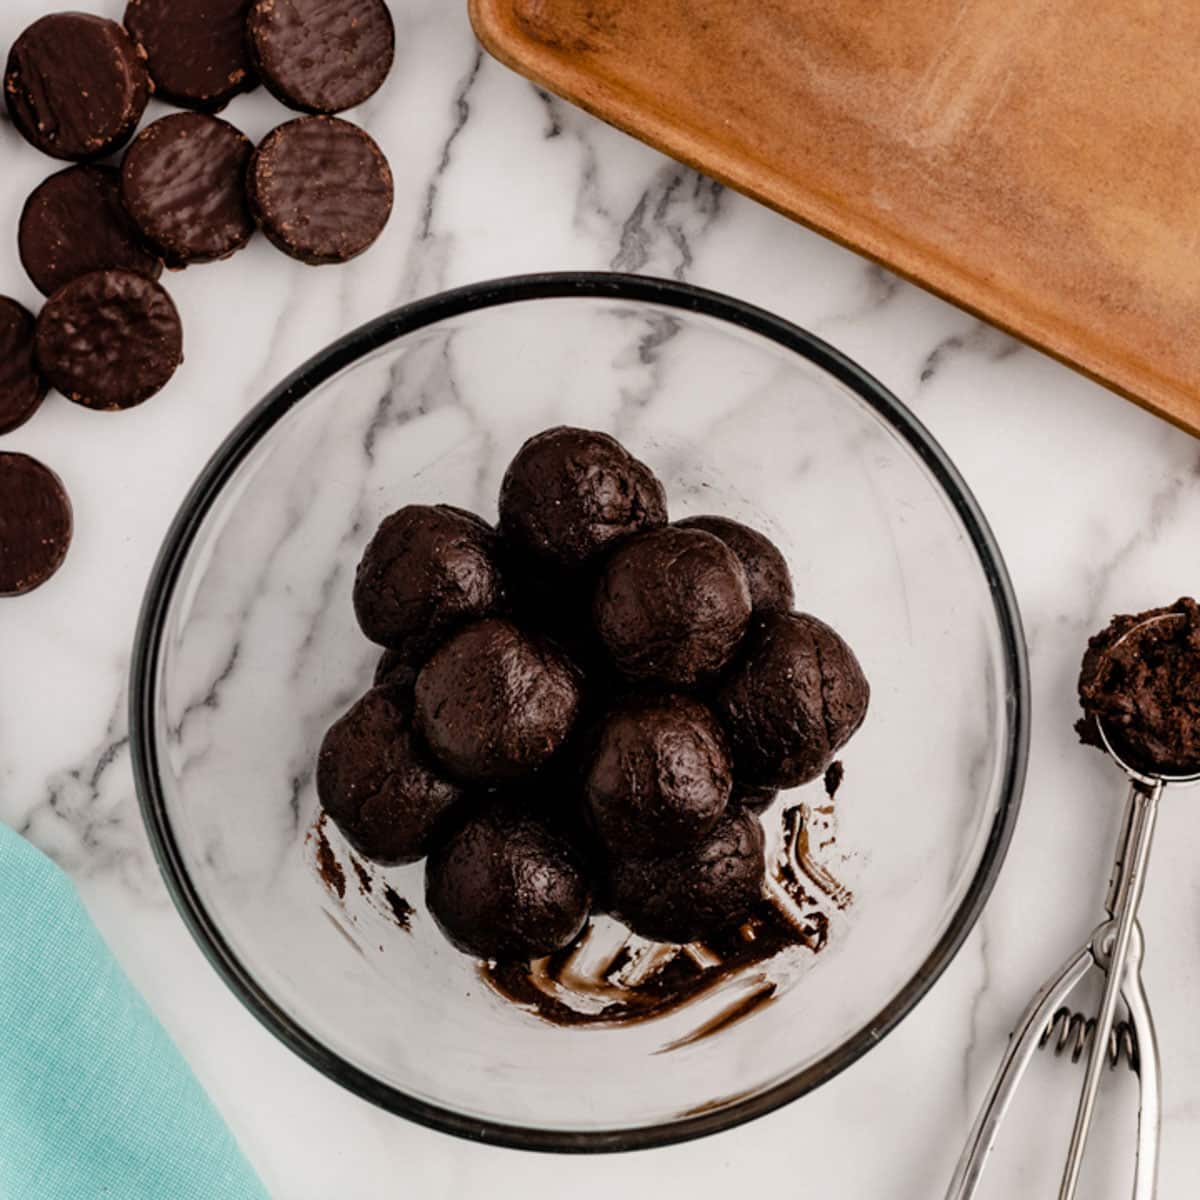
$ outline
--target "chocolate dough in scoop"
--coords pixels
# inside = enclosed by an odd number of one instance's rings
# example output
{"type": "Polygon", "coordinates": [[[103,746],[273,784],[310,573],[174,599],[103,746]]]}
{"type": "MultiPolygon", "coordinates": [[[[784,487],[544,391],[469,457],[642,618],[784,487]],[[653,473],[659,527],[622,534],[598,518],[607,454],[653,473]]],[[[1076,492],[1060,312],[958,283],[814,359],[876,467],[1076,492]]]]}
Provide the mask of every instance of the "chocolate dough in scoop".
{"type": "Polygon", "coordinates": [[[1131,766],[1150,775],[1187,776],[1200,772],[1200,608],[1194,599],[1184,598],[1172,605],[1133,615],[1118,615],[1088,643],[1079,678],[1079,700],[1085,715],[1075,726],[1083,743],[1103,748],[1096,722],[1101,721],[1113,749],[1131,766]],[[1145,627],[1130,633],[1146,621],[1145,627]]]}

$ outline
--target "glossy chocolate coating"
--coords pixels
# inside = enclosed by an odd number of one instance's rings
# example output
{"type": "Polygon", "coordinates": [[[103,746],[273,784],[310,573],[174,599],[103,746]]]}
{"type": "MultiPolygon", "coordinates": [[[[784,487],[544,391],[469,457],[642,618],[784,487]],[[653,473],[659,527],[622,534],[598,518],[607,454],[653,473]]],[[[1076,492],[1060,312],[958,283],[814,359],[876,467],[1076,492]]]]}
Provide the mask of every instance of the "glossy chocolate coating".
{"type": "Polygon", "coordinates": [[[127,269],[157,280],[164,266],[159,255],[148,248],[120,199],[120,172],[111,167],[90,164],[70,167],[47,178],[32,192],[23,209],[18,228],[18,246],[22,263],[37,288],[47,296],[75,278],[96,270],[127,269]]]}
{"type": "Polygon", "coordinates": [[[177,113],[157,120],[142,130],[127,151],[122,169],[121,192],[124,204],[144,237],[174,268],[226,258],[247,244],[255,228],[246,200],[245,173],[254,146],[241,132],[222,119],[202,113],[177,113]]]}
{"type": "Polygon", "coordinates": [[[34,349],[36,325],[32,314],[14,300],[0,295],[0,436],[24,424],[39,408],[47,392],[47,386],[36,364],[34,349]]]}
{"type": "Polygon", "coordinates": [[[60,12],[45,16],[28,27],[13,44],[8,57],[5,76],[5,97],[14,125],[32,145],[51,156],[76,162],[102,157],[119,147],[131,136],[147,105],[151,88],[146,68],[126,30],[113,20],[78,12],[60,12]]]}
{"type": "Polygon", "coordinates": [[[266,87],[285,105],[304,112],[334,114],[362,103],[381,86],[391,69],[395,48],[394,24],[385,0],[256,0],[250,7],[246,28],[248,44],[266,87]]]}
{"type": "Polygon", "coordinates": [[[165,290],[157,282],[127,270],[105,270],[81,276],[60,288],[44,305],[37,322],[36,353],[39,366],[49,382],[70,399],[88,408],[111,411],[134,407],[156,393],[166,384],[182,361],[182,330],[179,314],[165,290]]]}
{"type": "Polygon", "coordinates": [[[357,126],[333,117],[313,116],[290,121],[269,133],[254,152],[247,174],[247,197],[254,217],[269,240],[284,253],[310,265],[345,263],[365,251],[380,236],[392,212],[394,184],[389,164],[373,138],[357,126]]]}
{"type": "Polygon", "coordinates": [[[224,107],[236,94],[252,89],[257,83],[246,38],[246,22],[251,0],[129,0],[124,17],[125,26],[144,57],[158,96],[187,108],[216,111],[224,107]]]}

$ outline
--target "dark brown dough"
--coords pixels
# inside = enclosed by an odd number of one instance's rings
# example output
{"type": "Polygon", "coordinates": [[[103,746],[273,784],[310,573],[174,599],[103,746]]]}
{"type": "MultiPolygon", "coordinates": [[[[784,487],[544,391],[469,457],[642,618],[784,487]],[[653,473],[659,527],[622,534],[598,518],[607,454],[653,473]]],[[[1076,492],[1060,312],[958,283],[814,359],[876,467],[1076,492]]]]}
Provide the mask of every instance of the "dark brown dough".
{"type": "Polygon", "coordinates": [[[508,468],[502,483],[499,505],[501,530],[516,550],[561,568],[577,569],[633,534],[665,525],[667,516],[665,492],[651,471],[608,434],[569,427],[556,427],[538,434],[524,443],[508,468]]]}
{"type": "Polygon", "coordinates": [[[753,609],[757,612],[773,611],[789,612],[794,604],[793,584],[786,560],[776,545],[763,534],[739,522],[719,516],[704,515],[684,519],[676,523],[679,528],[699,529],[718,537],[737,555],[747,575],[753,609]]]}
{"type": "Polygon", "coordinates": [[[47,178],[31,194],[24,207],[18,228],[18,243],[21,260],[34,285],[46,296],[78,276],[98,270],[127,269],[157,280],[163,269],[162,259],[144,244],[136,226],[122,204],[120,193],[120,173],[113,167],[94,165],[72,166],[47,178]]]}
{"type": "Polygon", "coordinates": [[[257,0],[251,7],[247,25],[249,45],[266,87],[286,106],[308,113],[335,114],[362,103],[382,85],[393,64],[395,44],[394,25],[385,0],[257,0]]]}
{"type": "Polygon", "coordinates": [[[36,325],[33,316],[22,306],[11,298],[0,296],[0,435],[10,432],[25,423],[39,408],[47,392],[47,386],[36,365],[34,350],[36,325]]]}
{"type": "Polygon", "coordinates": [[[158,96],[184,107],[218,112],[237,94],[252,89],[257,83],[246,38],[246,22],[251,0],[129,0],[124,18],[126,28],[143,55],[158,96]]]}
{"type": "Polygon", "coordinates": [[[374,686],[390,685],[412,691],[419,668],[411,663],[402,651],[387,649],[379,659],[374,674],[374,686]]]}
{"type": "Polygon", "coordinates": [[[125,206],[148,242],[157,248],[173,268],[226,258],[246,245],[255,229],[246,199],[245,174],[254,146],[239,130],[220,118],[202,113],[178,113],[159,119],[142,130],[127,151],[121,173],[121,194],[125,206]]]}
{"type": "Polygon", "coordinates": [[[797,786],[818,777],[862,723],[869,703],[869,687],[854,653],[832,628],[810,615],[765,613],[755,618],[738,661],[716,694],[715,706],[733,746],[735,778],[748,785],[783,788],[797,786]]]}
{"type": "Polygon", "coordinates": [[[52,385],[70,399],[88,408],[111,411],[132,407],[148,399],[164,386],[182,361],[182,329],[174,303],[158,283],[130,271],[109,270],[83,275],[60,288],[45,304],[37,321],[36,353],[41,370],[52,385]]]}
{"type": "Polygon", "coordinates": [[[0,453],[0,596],[15,596],[31,591],[47,581],[61,566],[70,545],[73,524],[71,505],[61,481],[55,473],[33,458],[17,453],[0,453]]]}
{"type": "Polygon", "coordinates": [[[764,835],[757,818],[743,810],[728,810],[707,834],[684,849],[667,856],[614,859],[607,883],[612,912],[636,934],[658,941],[681,944],[702,938],[745,918],[761,898],[765,875],[764,835]]]}
{"type": "Polygon", "coordinates": [[[546,763],[566,741],[575,726],[581,704],[581,679],[572,664],[550,643],[524,633],[508,620],[489,618],[467,626],[438,649],[420,671],[416,685],[417,724],[437,760],[454,775],[471,782],[488,783],[520,778],[546,763]]]}
{"type": "Polygon", "coordinates": [[[359,700],[326,734],[319,754],[316,780],[319,800],[354,848],[367,857],[386,865],[414,862],[428,854],[452,810],[463,800],[463,790],[439,772],[414,734],[411,694],[400,687],[376,687],[359,700]]]}
{"type": "Polygon", "coordinates": [[[723,541],[701,530],[670,527],[641,535],[617,550],[608,562],[597,589],[593,609],[596,628],[616,667],[630,679],[685,688],[710,679],[729,663],[744,635],[752,612],[747,576],[734,552],[723,541]]]}
{"type": "Polygon", "coordinates": [[[388,162],[372,138],[358,127],[334,117],[312,115],[289,122],[270,132],[253,154],[247,176],[247,189],[251,210],[267,238],[285,254],[312,265],[346,262],[366,250],[380,236],[392,212],[393,180],[388,162]]]}
{"type": "Polygon", "coordinates": [[[730,800],[730,806],[737,805],[756,813],[763,811],[773,803],[779,794],[779,789],[768,786],[759,786],[735,782],[730,800]]]}
{"type": "Polygon", "coordinates": [[[356,573],[353,601],[360,627],[370,640],[398,651],[410,664],[419,665],[453,630],[470,621],[497,612],[504,603],[504,586],[499,566],[499,543],[496,533],[481,517],[450,506],[409,505],[386,517],[365,550],[356,573]]]}
{"type": "Polygon", "coordinates": [[[724,736],[714,716],[703,704],[680,695],[631,697],[608,714],[597,729],[585,768],[583,793],[593,826],[613,854],[632,857],[671,852],[692,843],[711,830],[727,807],[732,783],[731,766],[724,736]]]}
{"type": "Polygon", "coordinates": [[[512,798],[487,798],[429,857],[426,870],[426,898],[431,914],[448,939],[463,952],[483,959],[526,960],[545,956],[569,944],[581,931],[588,917],[592,890],[583,862],[569,839],[535,814],[532,808],[512,798]]]}
{"type": "Polygon", "coordinates": [[[1193,598],[1182,598],[1173,605],[1141,613],[1114,617],[1107,628],[1090,639],[1079,677],[1080,702],[1085,714],[1076,727],[1084,744],[1103,746],[1094,722],[1101,720],[1113,748],[1127,764],[1144,773],[1186,777],[1200,772],[1200,607],[1193,598]],[[1132,635],[1129,631],[1147,620],[1153,622],[1132,635]]]}
{"type": "Polygon", "coordinates": [[[150,82],[143,63],[125,29],[115,21],[78,12],[53,13],[33,23],[18,38],[10,50],[5,77],[5,97],[14,125],[32,145],[55,158],[82,161],[104,156],[126,142],[142,117],[150,94],[150,82]]]}

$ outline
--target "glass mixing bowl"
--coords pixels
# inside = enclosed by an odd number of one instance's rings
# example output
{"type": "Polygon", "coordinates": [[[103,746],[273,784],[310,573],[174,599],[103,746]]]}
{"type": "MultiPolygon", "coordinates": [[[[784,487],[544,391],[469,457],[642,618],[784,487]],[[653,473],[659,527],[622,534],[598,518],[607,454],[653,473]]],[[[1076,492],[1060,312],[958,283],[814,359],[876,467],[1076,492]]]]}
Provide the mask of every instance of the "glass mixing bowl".
{"type": "Polygon", "coordinates": [[[1027,751],[1028,678],[1020,618],[1000,554],[977,505],[945,454],[906,408],[865,372],[815,337],[751,306],[679,283],[612,275],[543,275],[480,284],[413,304],[369,324],[319,354],[266,398],[225,442],[196,483],[170,531],[150,582],[137,636],[131,699],[134,760],[144,817],[169,889],[202,950],[241,1000],[280,1040],[345,1087],[406,1117],[464,1136],[525,1148],[585,1151],[652,1146],[728,1128],[819,1086],[876,1044],[921,998],[961,946],[994,884],[1016,819],[1027,751]],[[474,963],[444,942],[423,907],[422,867],[356,872],[334,828],[317,830],[313,762],[323,731],[368,685],[379,654],[357,631],[350,600],[355,564],[381,517],[408,502],[450,502],[493,518],[503,468],[526,436],[560,423],[608,430],[653,467],[665,484],[674,518],[707,511],[742,519],[773,535],[790,559],[799,607],[832,622],[855,648],[873,688],[870,714],[844,754],[845,782],[831,806],[819,781],[782,798],[763,818],[774,847],[784,808],[806,803],[826,869],[854,902],[828,905],[828,943],[819,954],[800,947],[771,963],[774,999],[708,1037],[688,1038],[715,1014],[703,1000],[640,1025],[561,1028],[493,992],[474,963]],[[398,897],[414,906],[408,933],[397,926],[398,897]]]}

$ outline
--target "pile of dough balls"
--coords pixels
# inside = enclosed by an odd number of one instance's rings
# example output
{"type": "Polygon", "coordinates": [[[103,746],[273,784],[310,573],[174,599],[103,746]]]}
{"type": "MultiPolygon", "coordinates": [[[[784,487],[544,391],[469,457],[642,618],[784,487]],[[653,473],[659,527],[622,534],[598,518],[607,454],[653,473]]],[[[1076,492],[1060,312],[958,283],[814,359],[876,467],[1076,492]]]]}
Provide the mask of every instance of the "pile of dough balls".
{"type": "Polygon", "coordinates": [[[358,852],[386,866],[425,860],[427,906],[449,941],[468,954],[495,961],[536,959],[569,945],[601,906],[647,939],[686,944],[745,918],[763,896],[764,836],[757,815],[777,792],[817,778],[865,718],[870,691],[856,657],[834,630],[813,616],[795,612],[793,584],[784,556],[763,534],[722,516],[697,516],[669,524],[664,488],[652,471],[607,434],[558,426],[525,442],[501,484],[498,528],[470,512],[447,506],[407,506],[384,519],[361,559],[353,591],[357,620],[367,637],[385,648],[372,689],[328,730],[320,751],[316,780],[321,804],[358,852]]]}

